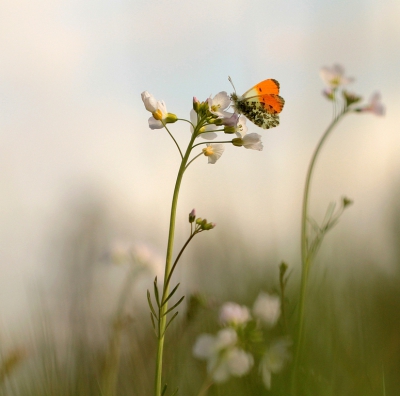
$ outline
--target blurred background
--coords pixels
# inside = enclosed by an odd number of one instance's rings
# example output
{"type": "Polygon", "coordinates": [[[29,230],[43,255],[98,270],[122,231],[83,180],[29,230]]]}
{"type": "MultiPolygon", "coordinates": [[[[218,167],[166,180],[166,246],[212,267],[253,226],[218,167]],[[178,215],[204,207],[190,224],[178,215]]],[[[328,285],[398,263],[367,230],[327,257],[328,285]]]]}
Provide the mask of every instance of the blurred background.
{"type": "MultiPolygon", "coordinates": [[[[331,104],[322,97],[323,84],[319,77],[319,67],[340,63],[355,80],[349,89],[368,100],[373,92],[380,91],[387,111],[384,118],[362,113],[348,116],[342,121],[325,146],[316,169],[311,196],[311,215],[320,222],[329,203],[345,195],[355,201],[326,239],[315,266],[313,279],[320,304],[332,304],[345,329],[341,328],[353,349],[346,354],[366,361],[355,345],[364,337],[369,346],[360,317],[366,319],[374,341],[369,359],[379,350],[384,354],[371,370],[377,376],[368,389],[374,392],[381,377],[381,366],[386,365],[387,389],[398,390],[400,385],[390,373],[398,372],[400,343],[399,336],[399,234],[400,116],[399,75],[400,3],[396,0],[280,1],[253,0],[187,2],[180,0],[50,1],[4,0],[0,1],[0,279],[0,337],[4,350],[20,344],[32,355],[38,332],[61,341],[83,330],[82,322],[91,322],[91,341],[105,341],[104,325],[113,313],[128,269],[109,260],[116,243],[145,243],[163,256],[165,251],[171,198],[179,161],[177,150],[165,130],[149,130],[140,92],[147,90],[181,118],[189,118],[193,95],[202,100],[223,90],[232,92],[227,76],[231,76],[239,94],[265,78],[277,78],[286,102],[278,128],[261,131],[249,122],[249,131],[263,134],[263,152],[228,147],[216,165],[208,165],[205,157],[198,158],[185,175],[178,208],[176,246],[181,246],[188,236],[187,214],[195,207],[198,215],[218,224],[216,229],[197,237],[184,256],[177,275],[187,293],[201,292],[222,301],[229,298],[242,303],[253,301],[259,290],[277,287],[279,262],[286,261],[291,269],[292,303],[295,299],[300,273],[300,224],[303,187],[308,163],[317,142],[332,118],[331,104]]],[[[127,308],[138,324],[135,331],[141,335],[149,329],[145,295],[154,275],[145,275],[136,285],[127,308]]],[[[336,315],[320,320],[327,311],[321,305],[310,309],[310,322],[329,329],[336,315]]],[[[176,123],[170,127],[177,140],[186,146],[190,132],[186,123],[176,123]]],[[[134,394],[147,394],[148,384],[134,394]]],[[[348,385],[349,394],[358,394],[348,385]]],[[[147,378],[152,381],[152,365],[147,378]]]]}

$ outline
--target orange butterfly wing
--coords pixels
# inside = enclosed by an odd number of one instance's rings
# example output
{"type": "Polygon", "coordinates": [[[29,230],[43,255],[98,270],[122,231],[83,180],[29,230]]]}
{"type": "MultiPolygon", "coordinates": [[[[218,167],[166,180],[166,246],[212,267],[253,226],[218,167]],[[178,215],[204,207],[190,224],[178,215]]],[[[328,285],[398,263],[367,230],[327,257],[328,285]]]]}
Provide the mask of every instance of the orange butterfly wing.
{"type": "Polygon", "coordinates": [[[260,103],[268,113],[276,114],[281,112],[283,108],[285,102],[283,98],[278,95],[280,86],[278,81],[274,79],[267,79],[257,84],[253,87],[247,91],[242,96],[243,100],[255,101],[259,101],[260,103]]]}
{"type": "Polygon", "coordinates": [[[260,95],[258,98],[260,102],[268,113],[280,113],[282,110],[285,102],[283,98],[278,95],[270,95],[266,94],[268,95],[260,95]]]}

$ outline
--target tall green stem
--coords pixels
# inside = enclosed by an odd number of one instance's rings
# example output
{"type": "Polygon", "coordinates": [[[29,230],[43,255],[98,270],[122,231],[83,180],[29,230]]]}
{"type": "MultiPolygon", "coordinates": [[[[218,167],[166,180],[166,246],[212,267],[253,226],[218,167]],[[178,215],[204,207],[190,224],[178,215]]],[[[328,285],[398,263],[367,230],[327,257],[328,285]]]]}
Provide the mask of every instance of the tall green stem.
{"type": "Polygon", "coordinates": [[[313,256],[309,254],[307,228],[308,206],[311,181],[317,158],[323,145],[333,129],[340,119],[348,112],[348,108],[346,106],[342,112],[337,115],[332,121],[323,135],[314,151],[312,158],[309,165],[305,184],[302,209],[301,230],[301,256],[302,270],[300,294],[298,313],[298,327],[295,345],[294,361],[292,375],[292,396],[296,395],[297,389],[297,375],[303,347],[304,337],[304,322],[307,288],[309,272],[312,262],[313,256]]]}
{"type": "MultiPolygon", "coordinates": [[[[174,242],[175,226],[176,214],[179,192],[184,172],[192,149],[193,143],[197,135],[195,130],[192,136],[180,166],[175,185],[172,202],[171,209],[166,260],[163,291],[161,301],[165,300],[169,293],[169,275],[171,270],[174,242]]],[[[158,323],[158,341],[155,380],[155,396],[161,396],[162,388],[162,364],[163,358],[164,340],[167,321],[167,317],[166,313],[168,309],[168,303],[166,303],[160,307],[160,315],[158,323]]]]}

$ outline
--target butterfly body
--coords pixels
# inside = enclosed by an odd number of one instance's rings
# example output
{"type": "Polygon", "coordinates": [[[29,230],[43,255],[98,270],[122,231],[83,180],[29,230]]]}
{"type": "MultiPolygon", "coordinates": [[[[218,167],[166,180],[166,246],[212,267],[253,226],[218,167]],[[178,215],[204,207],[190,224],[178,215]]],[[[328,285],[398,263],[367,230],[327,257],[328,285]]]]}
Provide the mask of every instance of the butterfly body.
{"type": "Polygon", "coordinates": [[[268,79],[259,83],[247,91],[241,96],[239,96],[235,93],[231,94],[231,98],[234,103],[234,108],[237,113],[242,114],[256,125],[264,129],[268,129],[279,125],[279,114],[282,110],[285,102],[283,98],[279,94],[279,82],[273,79],[268,79]]]}

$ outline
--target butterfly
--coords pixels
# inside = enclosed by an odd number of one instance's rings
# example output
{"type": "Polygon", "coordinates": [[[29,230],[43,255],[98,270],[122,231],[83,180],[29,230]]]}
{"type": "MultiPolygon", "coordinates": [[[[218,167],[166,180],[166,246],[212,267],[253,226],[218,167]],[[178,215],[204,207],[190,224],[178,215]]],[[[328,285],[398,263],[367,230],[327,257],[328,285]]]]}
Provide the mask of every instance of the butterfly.
{"type": "MultiPolygon", "coordinates": [[[[234,104],[234,108],[236,112],[243,115],[256,125],[264,129],[267,129],[275,127],[279,124],[279,114],[282,110],[285,102],[283,98],[278,95],[280,86],[278,81],[274,79],[267,79],[257,84],[242,95],[243,96],[238,96],[236,92],[231,95],[231,99],[234,104]]],[[[229,80],[233,86],[232,81],[229,76],[229,80]]]]}

